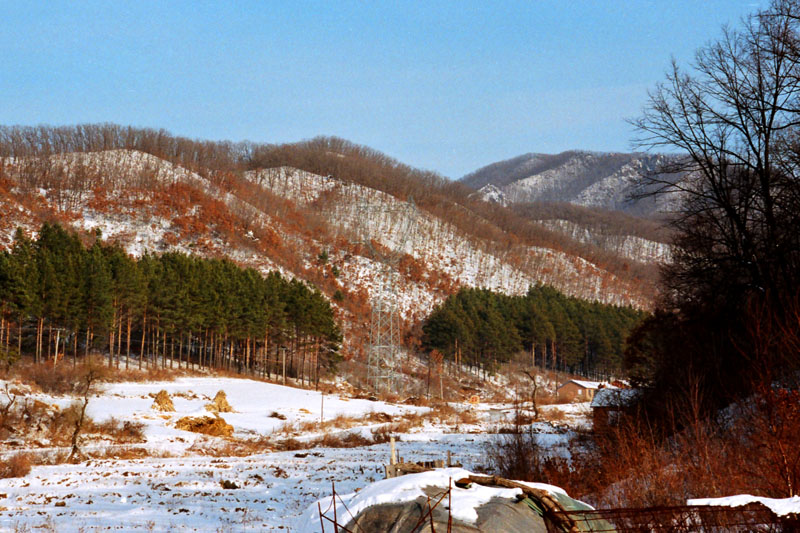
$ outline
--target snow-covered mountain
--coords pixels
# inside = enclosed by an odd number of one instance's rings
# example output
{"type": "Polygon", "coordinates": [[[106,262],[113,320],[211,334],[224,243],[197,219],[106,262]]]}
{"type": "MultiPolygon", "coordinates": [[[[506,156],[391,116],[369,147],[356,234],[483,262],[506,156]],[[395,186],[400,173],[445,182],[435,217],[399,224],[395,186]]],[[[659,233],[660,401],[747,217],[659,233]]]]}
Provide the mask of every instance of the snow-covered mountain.
{"type": "Polygon", "coordinates": [[[554,155],[531,153],[488,165],[465,176],[459,181],[479,191],[485,199],[506,205],[514,203],[547,202],[566,202],[588,207],[595,207],[638,215],[651,215],[660,211],[667,211],[674,207],[674,199],[664,197],[654,198],[650,197],[636,198],[637,194],[642,192],[640,184],[641,177],[655,172],[670,157],[665,155],[637,153],[607,153],[583,151],[568,151],[554,155]]]}
{"type": "MultiPolygon", "coordinates": [[[[0,247],[10,247],[17,226],[32,236],[44,220],[57,221],[93,238],[98,231],[104,239],[119,243],[132,255],[176,250],[208,257],[225,257],[265,273],[273,270],[314,283],[336,303],[347,341],[367,329],[370,299],[380,291],[383,265],[375,251],[397,250],[399,254],[395,266],[398,307],[409,324],[425,317],[435,305],[463,286],[488,288],[511,294],[522,294],[532,285],[544,282],[578,298],[648,308],[653,296],[653,285],[621,264],[609,262],[592,240],[573,228],[571,237],[560,227],[543,239],[511,234],[485,215],[443,197],[439,205],[448,205],[449,219],[417,207],[412,231],[407,232],[407,202],[391,194],[331,175],[322,175],[288,166],[278,166],[249,171],[216,171],[188,168],[141,151],[120,149],[94,152],[57,154],[44,157],[0,157],[0,247]]],[[[617,255],[644,264],[662,260],[665,254],[656,250],[646,253],[617,255]]],[[[506,209],[501,216],[515,216],[506,209]]]]}
{"type": "Polygon", "coordinates": [[[502,206],[507,206],[509,203],[505,193],[500,188],[490,183],[485,185],[478,190],[480,197],[486,201],[498,204],[502,206]]]}

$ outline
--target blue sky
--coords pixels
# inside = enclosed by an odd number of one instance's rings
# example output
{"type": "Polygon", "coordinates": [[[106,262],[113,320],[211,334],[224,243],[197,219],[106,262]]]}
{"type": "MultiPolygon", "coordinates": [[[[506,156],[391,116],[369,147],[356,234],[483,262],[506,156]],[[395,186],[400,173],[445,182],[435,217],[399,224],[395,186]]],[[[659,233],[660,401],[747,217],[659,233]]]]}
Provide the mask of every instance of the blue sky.
{"type": "Polygon", "coordinates": [[[200,2],[164,1],[110,2],[0,1],[4,21],[0,37],[0,123],[33,125],[108,122],[165,129],[193,138],[287,142],[333,134],[378,149],[406,163],[456,178],[483,165],[530,151],[552,153],[570,149],[629,151],[632,132],[624,119],[636,116],[646,100],[646,91],[662,78],[671,56],[686,64],[697,48],[719,35],[722,24],[733,24],[766,1],[636,0],[432,2],[374,1],[200,2]]]}

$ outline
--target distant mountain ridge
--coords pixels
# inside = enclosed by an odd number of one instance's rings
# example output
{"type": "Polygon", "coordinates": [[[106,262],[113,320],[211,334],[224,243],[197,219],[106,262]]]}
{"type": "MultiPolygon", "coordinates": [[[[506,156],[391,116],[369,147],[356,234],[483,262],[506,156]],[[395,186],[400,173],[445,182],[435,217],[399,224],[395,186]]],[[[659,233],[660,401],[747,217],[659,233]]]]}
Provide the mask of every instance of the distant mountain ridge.
{"type": "Polygon", "coordinates": [[[332,300],[343,323],[345,350],[357,348],[370,318],[370,302],[381,290],[378,276],[383,268],[370,249],[395,248],[404,221],[397,214],[411,197],[419,210],[413,235],[403,241],[397,275],[395,302],[407,324],[415,324],[437,304],[462,287],[488,288],[508,294],[524,294],[531,285],[548,284],[571,296],[613,304],[651,308],[659,264],[669,259],[670,252],[659,232],[640,226],[640,220],[576,206],[516,204],[511,208],[500,208],[474,197],[474,189],[429,172],[413,169],[377,151],[336,138],[319,138],[283,146],[201,141],[171,136],[167,132],[104,124],[67,127],[0,127],[0,250],[11,248],[17,227],[33,237],[43,221],[57,221],[78,231],[89,243],[101,235],[134,255],[178,251],[205,257],[225,257],[265,274],[271,271],[312,283],[332,300]],[[370,205],[370,216],[364,216],[364,205],[370,205]]]}
{"type": "Polygon", "coordinates": [[[641,153],[612,153],[572,150],[556,154],[529,153],[485,166],[461,178],[460,182],[479,191],[484,198],[504,205],[541,202],[550,203],[568,203],[617,211],[640,216],[648,216],[673,209],[676,197],[638,197],[642,191],[641,178],[652,173],[675,156],[641,153]]]}

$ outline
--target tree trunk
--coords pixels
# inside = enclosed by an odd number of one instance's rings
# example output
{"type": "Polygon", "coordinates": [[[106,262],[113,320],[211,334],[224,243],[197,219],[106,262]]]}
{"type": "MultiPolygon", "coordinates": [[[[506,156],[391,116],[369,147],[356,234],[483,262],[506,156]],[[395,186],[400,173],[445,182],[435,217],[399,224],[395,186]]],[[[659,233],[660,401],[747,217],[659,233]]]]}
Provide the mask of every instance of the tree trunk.
{"type": "Polygon", "coordinates": [[[21,349],[23,333],[23,324],[22,326],[23,321],[21,317],[20,318],[18,326],[18,340],[17,338],[18,346],[18,355],[21,356],[21,349]]]}
{"type": "Polygon", "coordinates": [[[55,348],[53,358],[53,368],[55,369],[56,366],[58,361],[58,348],[60,340],[60,329],[57,329],[57,333],[55,343],[55,348]]]}
{"type": "Polygon", "coordinates": [[[142,368],[144,356],[146,343],[146,333],[147,329],[146,324],[147,326],[146,319],[146,308],[143,313],[142,324],[142,334],[141,339],[139,359],[138,366],[141,372],[142,368]]]}
{"type": "Polygon", "coordinates": [[[37,333],[37,337],[36,344],[37,342],[36,351],[35,361],[37,364],[40,360],[42,355],[43,327],[44,318],[40,317],[38,320],[37,333]]]}
{"type": "Polygon", "coordinates": [[[262,370],[262,377],[265,370],[267,374],[267,379],[271,378],[270,377],[269,366],[269,329],[268,327],[264,334],[264,364],[263,362],[264,367],[262,370]]]}
{"type": "Polygon", "coordinates": [[[117,339],[116,350],[116,361],[115,366],[118,370],[120,365],[121,352],[122,330],[122,317],[121,312],[118,321],[117,339]]]}
{"type": "Polygon", "coordinates": [[[82,455],[78,446],[78,440],[84,421],[85,413],[89,400],[88,392],[83,402],[78,420],[76,420],[71,442],[72,446],[72,450],[68,459],[69,464],[70,463],[76,462],[76,458],[78,461],[82,455]]]}
{"type": "Polygon", "coordinates": [[[127,317],[127,328],[126,351],[126,360],[125,369],[127,370],[129,369],[130,353],[131,329],[131,319],[130,312],[128,312],[127,317]]]}
{"type": "Polygon", "coordinates": [[[440,394],[440,399],[443,400],[443,360],[439,365],[439,374],[440,394]]]}
{"type": "Polygon", "coordinates": [[[115,323],[112,323],[112,326],[109,332],[109,353],[108,366],[111,367],[113,366],[114,344],[114,339],[115,329],[114,327],[115,323]]]}
{"type": "Polygon", "coordinates": [[[307,351],[307,342],[303,340],[302,347],[301,358],[300,369],[299,367],[301,385],[305,385],[305,367],[307,351]]]}
{"type": "Polygon", "coordinates": [[[250,337],[249,335],[246,339],[245,358],[245,373],[249,374],[250,372],[250,337]]]}
{"type": "Polygon", "coordinates": [[[114,350],[114,345],[115,337],[114,335],[117,318],[116,299],[113,304],[113,309],[112,322],[110,330],[109,349],[109,360],[108,365],[109,367],[113,366],[114,350]]]}
{"type": "Polygon", "coordinates": [[[205,328],[203,342],[202,347],[199,358],[199,365],[201,369],[204,367],[206,359],[206,352],[208,340],[208,328],[205,328]]]}

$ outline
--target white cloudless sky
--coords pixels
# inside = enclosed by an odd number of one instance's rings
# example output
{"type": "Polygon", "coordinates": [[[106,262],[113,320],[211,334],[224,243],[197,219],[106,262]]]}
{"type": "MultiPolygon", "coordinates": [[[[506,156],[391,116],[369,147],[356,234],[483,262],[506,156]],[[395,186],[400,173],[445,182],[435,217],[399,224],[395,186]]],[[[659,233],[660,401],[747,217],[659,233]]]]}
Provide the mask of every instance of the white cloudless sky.
{"type": "Polygon", "coordinates": [[[632,0],[444,2],[316,1],[207,2],[197,1],[41,2],[0,0],[3,29],[0,33],[0,123],[30,125],[105,122],[166,129],[176,134],[205,139],[280,143],[333,134],[382,151],[402,162],[457,178],[481,166],[527,152],[554,153],[569,149],[628,151],[633,133],[625,119],[635,117],[645,103],[647,90],[662,78],[672,56],[686,65],[696,49],[720,35],[722,24],[737,25],[742,16],[766,5],[765,1],[632,0]]]}

